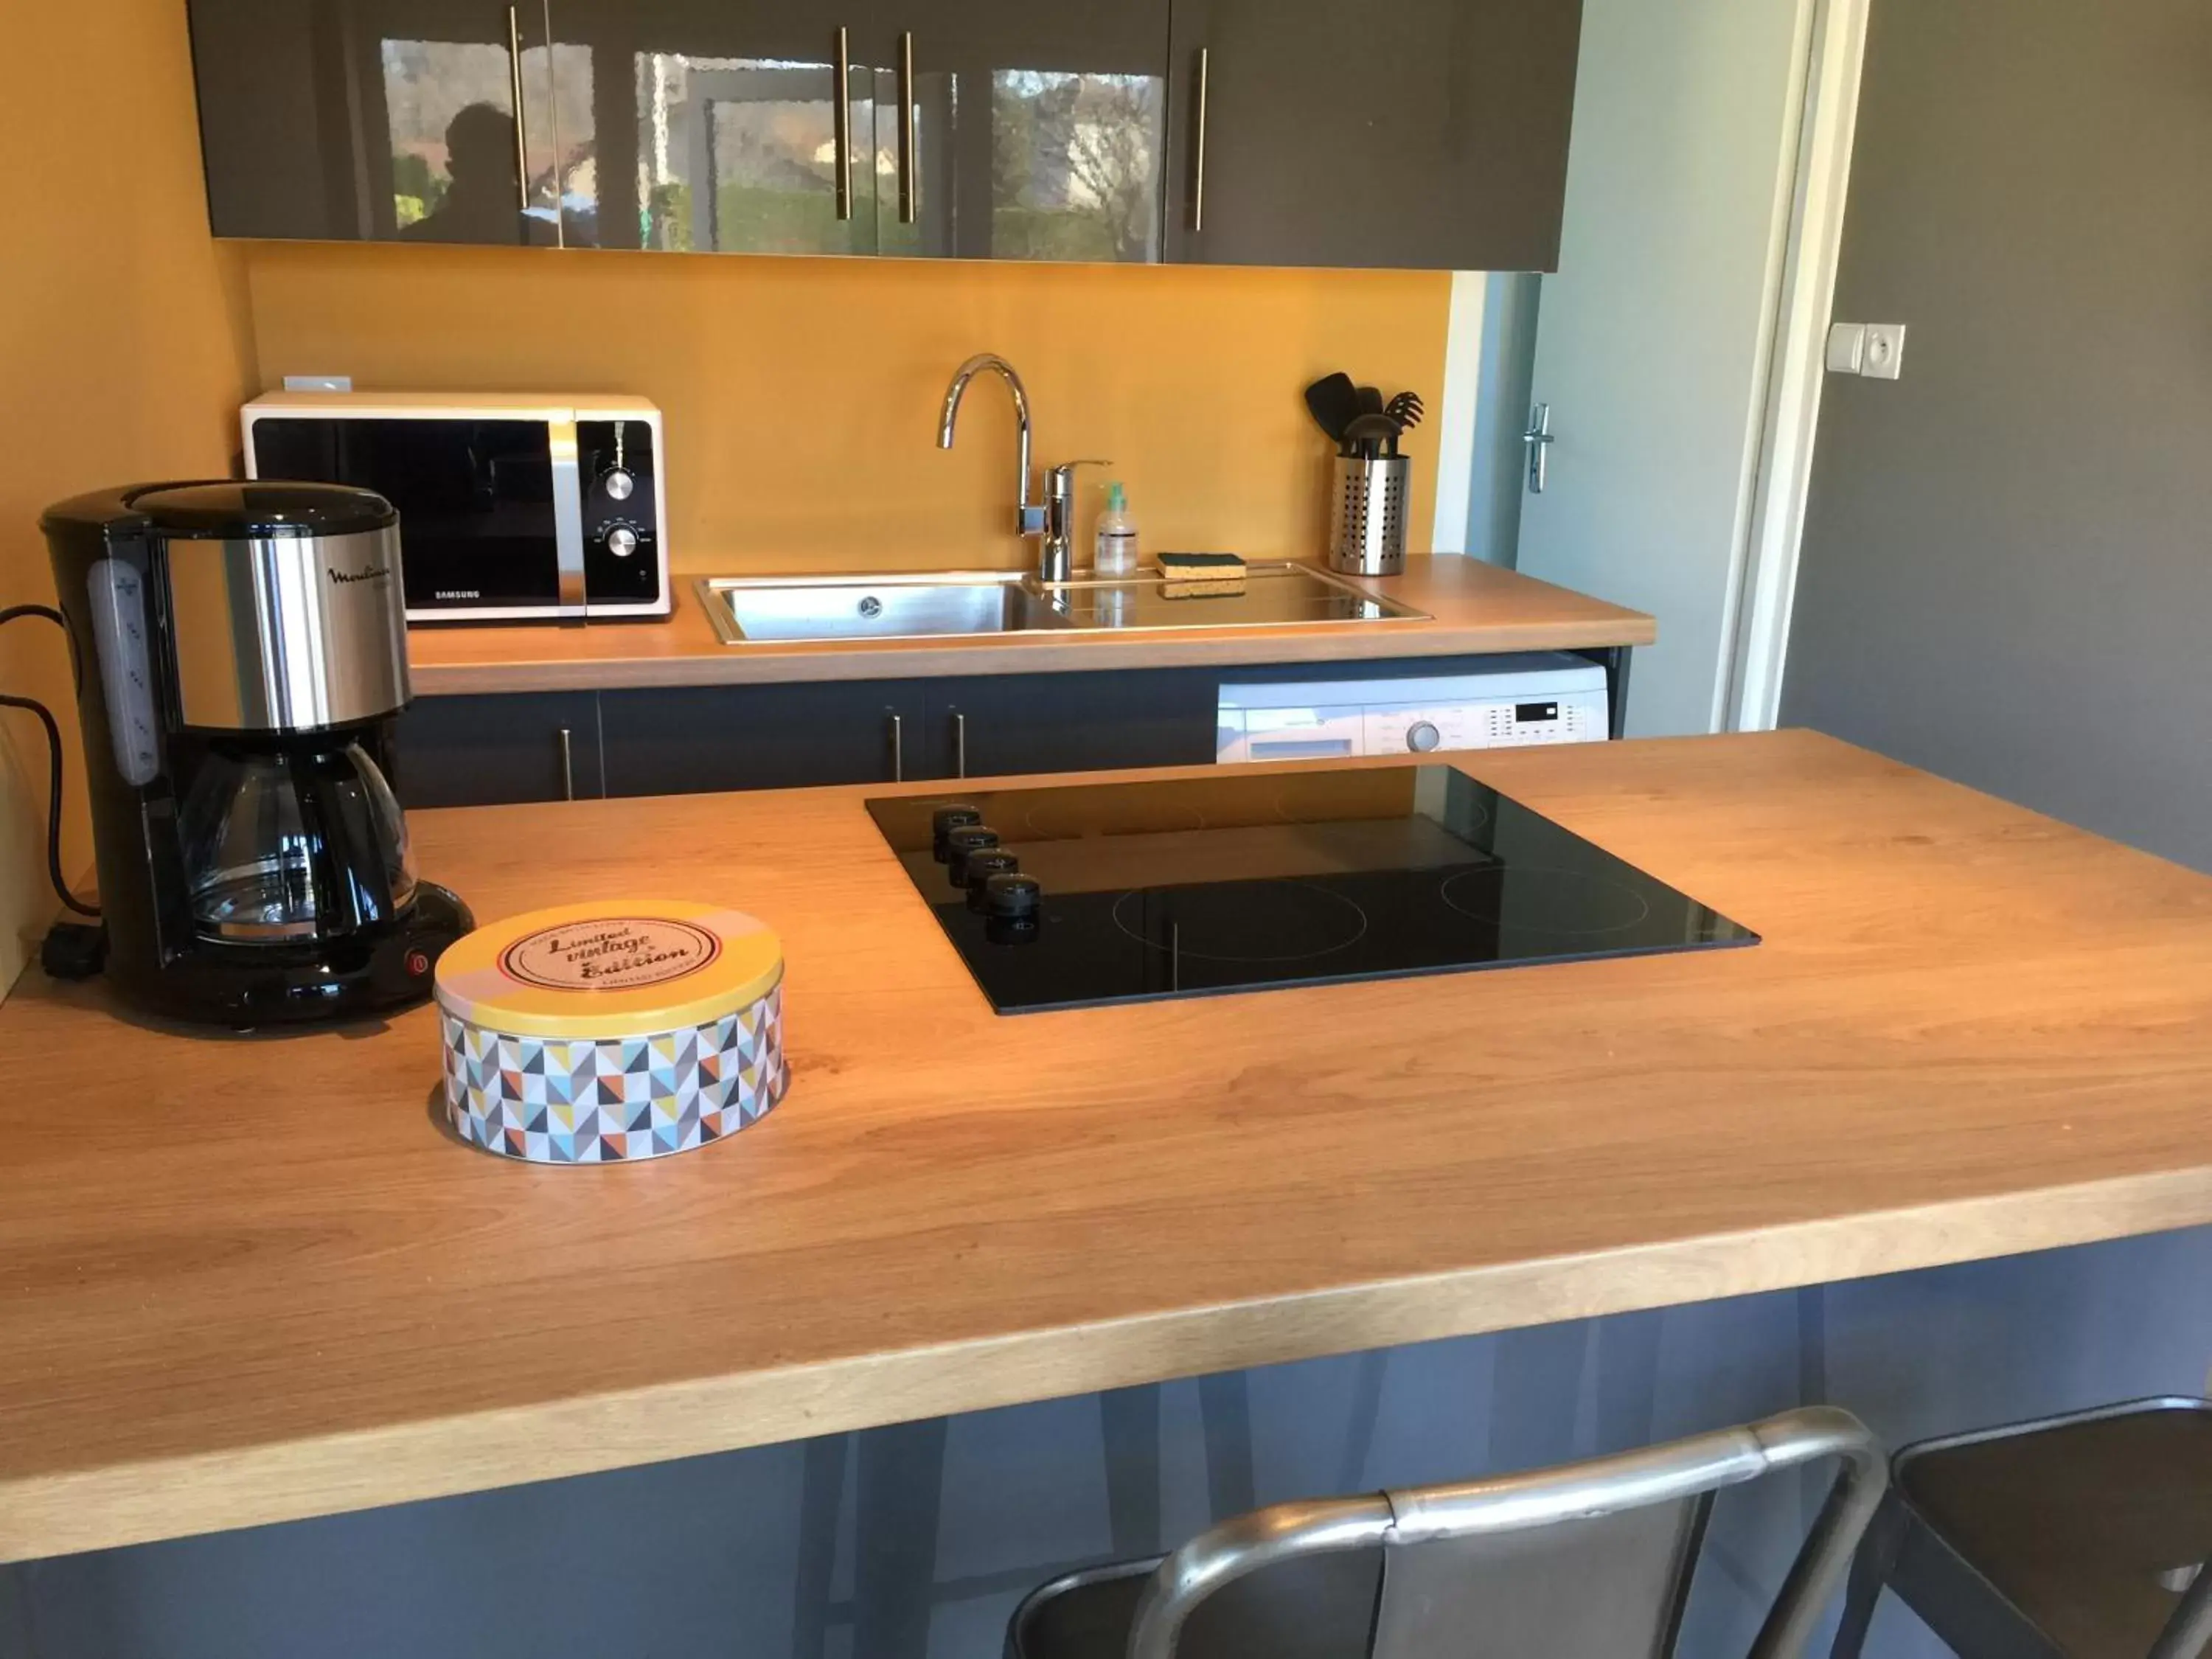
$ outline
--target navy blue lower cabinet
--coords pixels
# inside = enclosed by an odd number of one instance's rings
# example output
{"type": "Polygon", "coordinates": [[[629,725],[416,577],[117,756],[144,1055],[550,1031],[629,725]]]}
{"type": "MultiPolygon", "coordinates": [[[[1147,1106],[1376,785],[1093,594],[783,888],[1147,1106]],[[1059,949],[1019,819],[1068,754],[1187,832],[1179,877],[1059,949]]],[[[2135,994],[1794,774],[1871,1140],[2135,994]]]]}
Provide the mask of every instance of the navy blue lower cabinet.
{"type": "Polygon", "coordinates": [[[918,681],[887,680],[611,690],[599,696],[607,794],[618,797],[892,781],[930,775],[923,768],[923,696],[918,681]]]}

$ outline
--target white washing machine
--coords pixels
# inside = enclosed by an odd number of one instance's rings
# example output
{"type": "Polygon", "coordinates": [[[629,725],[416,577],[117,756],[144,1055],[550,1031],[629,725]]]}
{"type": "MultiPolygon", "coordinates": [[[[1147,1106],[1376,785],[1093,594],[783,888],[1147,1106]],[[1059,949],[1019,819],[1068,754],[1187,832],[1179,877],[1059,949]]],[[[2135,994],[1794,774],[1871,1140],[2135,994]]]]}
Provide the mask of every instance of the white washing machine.
{"type": "Polygon", "coordinates": [[[1218,695],[1217,761],[1229,763],[1425,753],[1604,740],[1610,737],[1606,673],[1601,665],[1568,653],[1499,655],[1480,672],[1367,680],[1224,683],[1218,695]]]}

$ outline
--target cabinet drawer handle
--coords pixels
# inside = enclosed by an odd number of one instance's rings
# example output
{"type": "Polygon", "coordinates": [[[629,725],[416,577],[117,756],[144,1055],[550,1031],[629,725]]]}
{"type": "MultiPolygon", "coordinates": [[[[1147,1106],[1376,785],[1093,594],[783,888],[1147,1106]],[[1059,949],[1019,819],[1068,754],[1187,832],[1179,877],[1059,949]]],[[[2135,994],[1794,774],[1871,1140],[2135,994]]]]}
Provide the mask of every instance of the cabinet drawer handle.
{"type": "Polygon", "coordinates": [[[1210,48],[1202,47],[1199,49],[1194,101],[1194,176],[1191,220],[1191,229],[1195,233],[1203,230],[1210,48]]]}
{"type": "Polygon", "coordinates": [[[918,210],[918,159],[915,137],[916,113],[914,64],[914,33],[908,32],[902,34],[899,94],[902,125],[899,155],[899,219],[902,224],[911,225],[916,222],[918,210]]]}
{"type": "Polygon", "coordinates": [[[849,222],[853,216],[852,149],[849,57],[849,31],[846,26],[836,28],[833,113],[836,216],[840,222],[849,222]]]}
{"type": "Polygon", "coordinates": [[[518,9],[511,3],[507,8],[511,96],[514,103],[519,210],[525,217],[517,228],[521,240],[526,240],[528,210],[530,206],[528,144],[518,9]]]}
{"type": "Polygon", "coordinates": [[[571,728],[563,726],[557,728],[557,734],[563,799],[573,801],[575,798],[571,728]]]}
{"type": "Polygon", "coordinates": [[[953,715],[956,777],[964,778],[968,775],[967,730],[964,713],[955,712],[953,715]]]}
{"type": "Polygon", "coordinates": [[[903,782],[903,718],[895,711],[888,714],[891,754],[891,781],[903,782]]]}

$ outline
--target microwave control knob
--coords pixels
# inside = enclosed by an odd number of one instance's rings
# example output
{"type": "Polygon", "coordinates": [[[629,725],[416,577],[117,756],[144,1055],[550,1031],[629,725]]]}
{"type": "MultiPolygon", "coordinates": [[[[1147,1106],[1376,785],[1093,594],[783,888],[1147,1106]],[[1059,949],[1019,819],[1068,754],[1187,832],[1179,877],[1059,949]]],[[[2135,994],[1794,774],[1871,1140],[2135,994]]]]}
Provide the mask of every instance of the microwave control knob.
{"type": "Polygon", "coordinates": [[[1430,752],[1437,749],[1441,740],[1440,732],[1434,723],[1425,720],[1414,722],[1407,731],[1406,740],[1409,751],[1419,753],[1430,752]]]}
{"type": "Polygon", "coordinates": [[[634,475],[626,470],[616,467],[605,477],[604,488],[608,496],[614,501],[622,501],[629,500],[635,491],[635,480],[634,475]]]}
{"type": "Polygon", "coordinates": [[[617,524],[606,531],[605,542],[608,551],[617,558],[627,558],[635,552],[639,544],[639,533],[629,526],[617,524]]]}

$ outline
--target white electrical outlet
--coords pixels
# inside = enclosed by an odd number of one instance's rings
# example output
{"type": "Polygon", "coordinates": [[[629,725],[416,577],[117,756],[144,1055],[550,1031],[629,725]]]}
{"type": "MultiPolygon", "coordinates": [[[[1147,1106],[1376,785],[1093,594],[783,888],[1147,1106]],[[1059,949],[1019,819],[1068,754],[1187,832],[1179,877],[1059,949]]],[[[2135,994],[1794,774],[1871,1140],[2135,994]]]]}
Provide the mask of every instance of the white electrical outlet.
{"type": "Polygon", "coordinates": [[[1864,356],[1859,373],[1868,378],[1892,380],[1899,379],[1907,325],[1900,324],[1871,324],[1865,325],[1864,356]]]}

